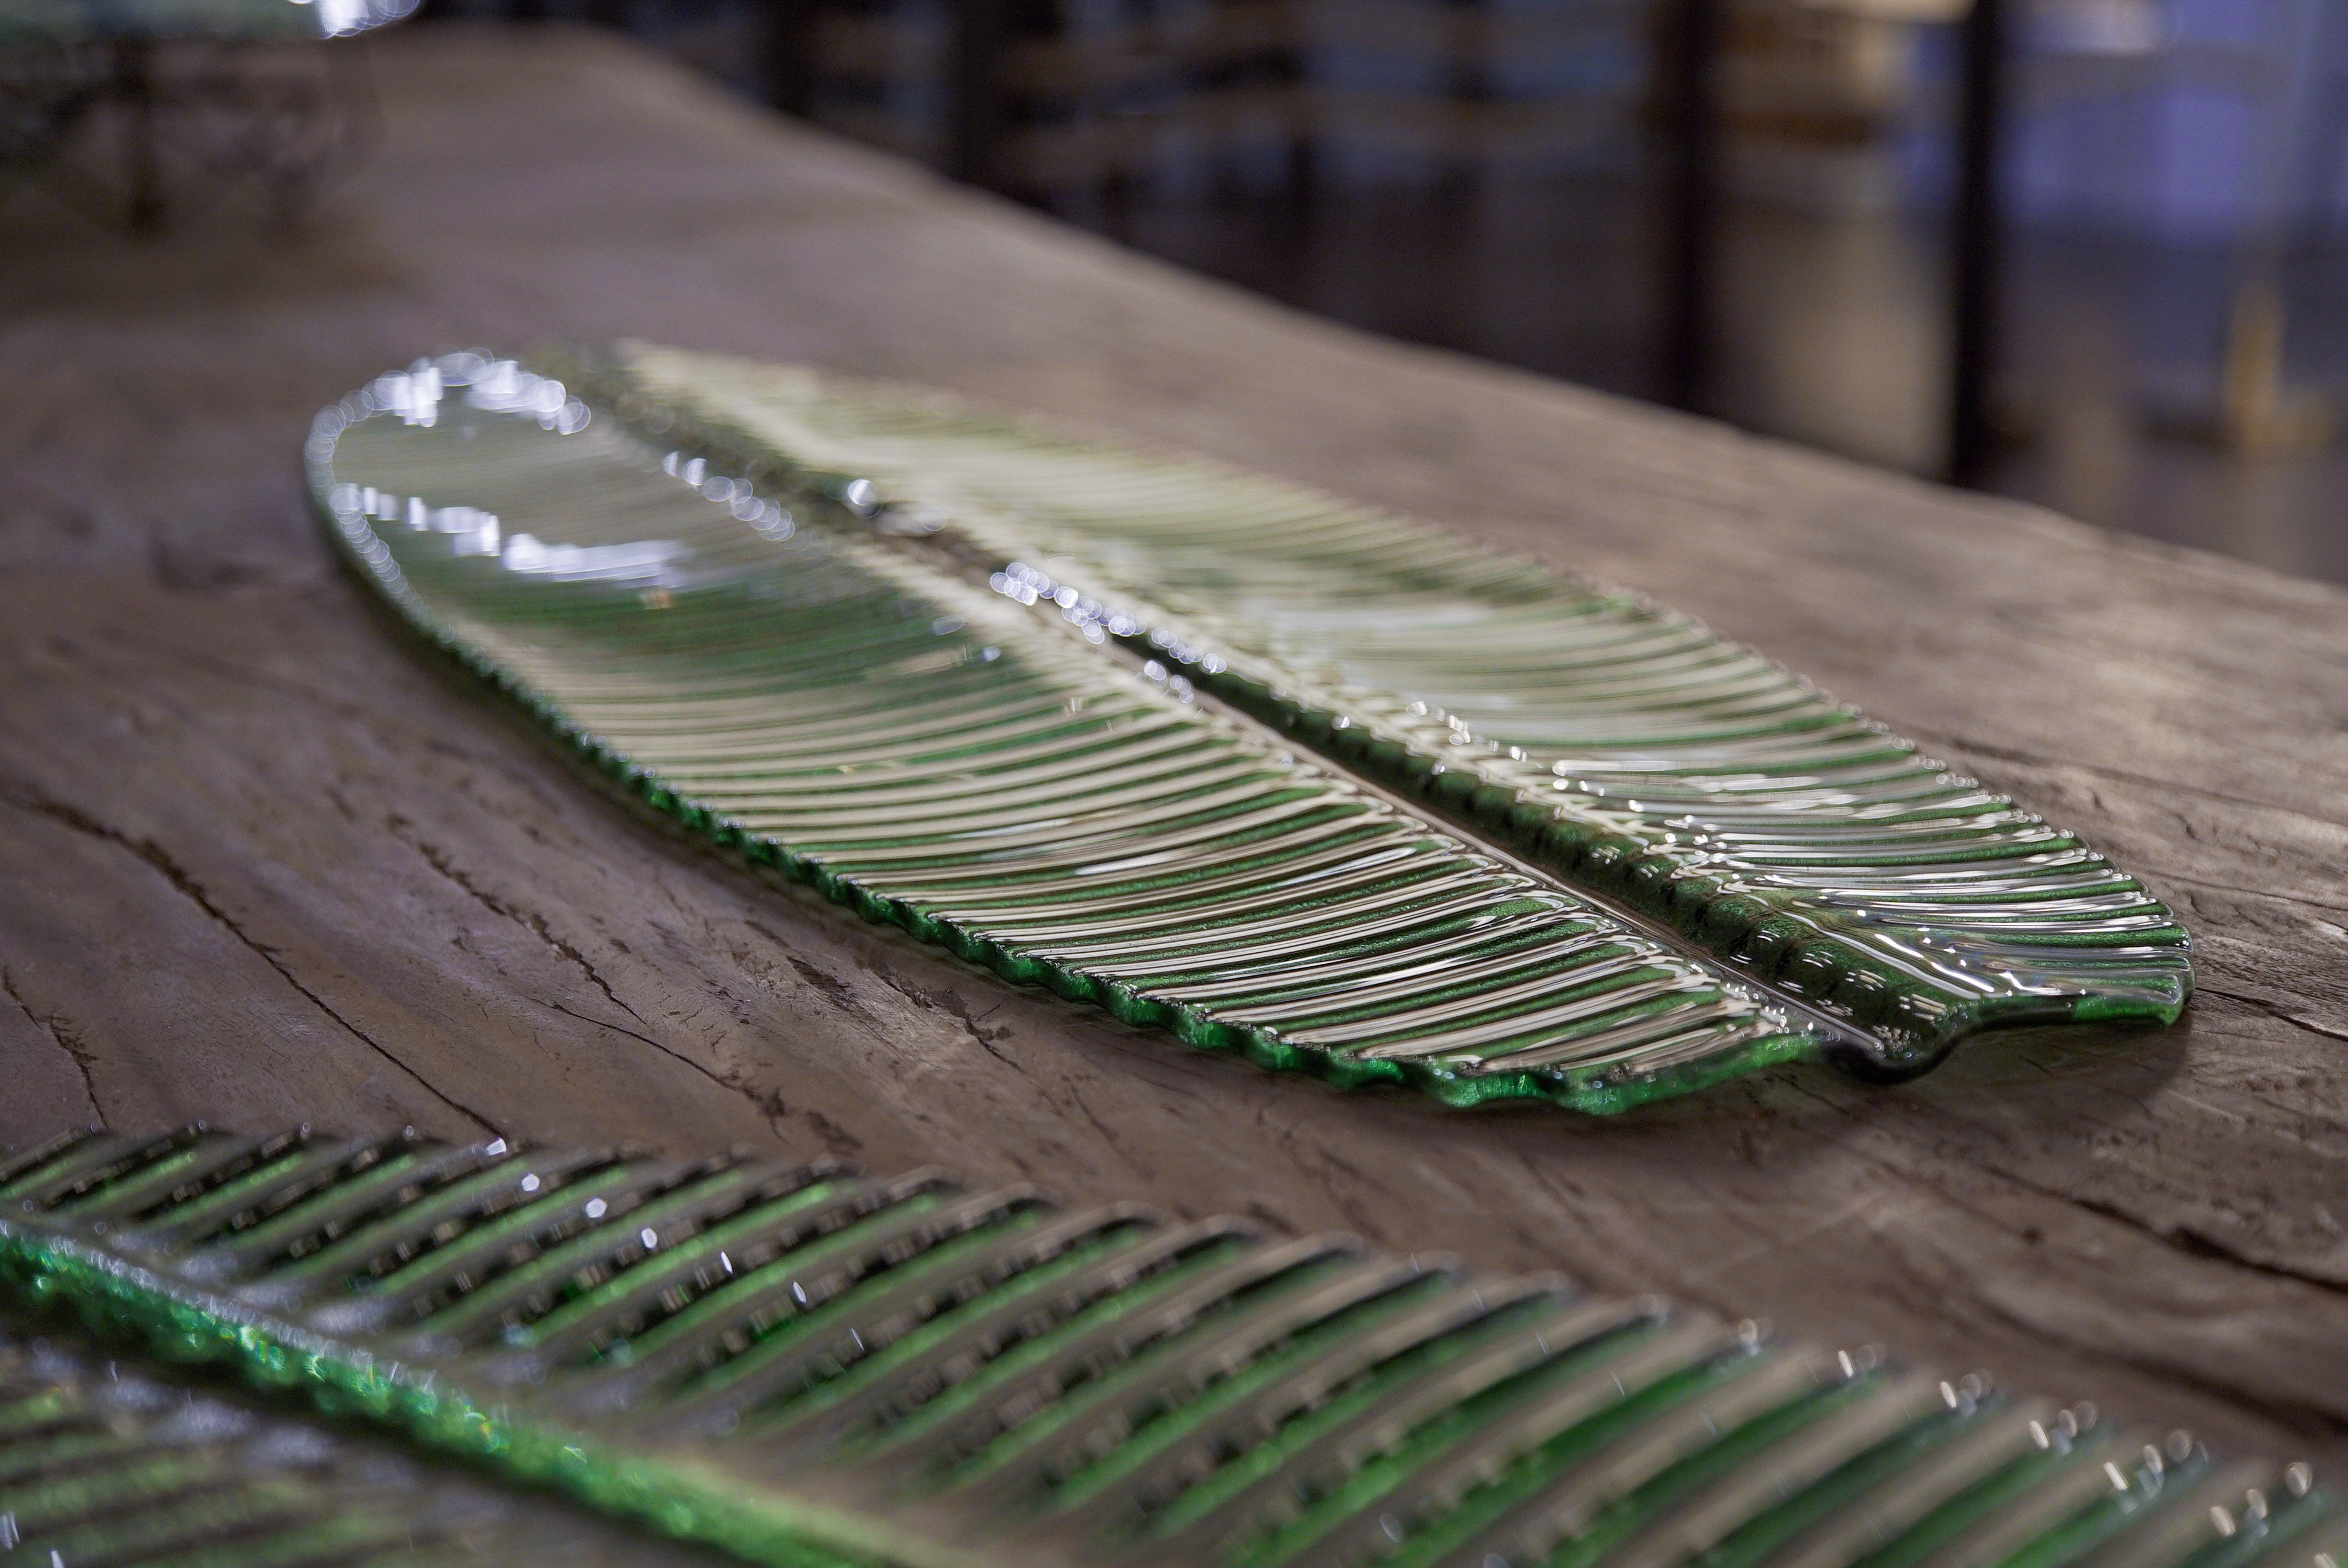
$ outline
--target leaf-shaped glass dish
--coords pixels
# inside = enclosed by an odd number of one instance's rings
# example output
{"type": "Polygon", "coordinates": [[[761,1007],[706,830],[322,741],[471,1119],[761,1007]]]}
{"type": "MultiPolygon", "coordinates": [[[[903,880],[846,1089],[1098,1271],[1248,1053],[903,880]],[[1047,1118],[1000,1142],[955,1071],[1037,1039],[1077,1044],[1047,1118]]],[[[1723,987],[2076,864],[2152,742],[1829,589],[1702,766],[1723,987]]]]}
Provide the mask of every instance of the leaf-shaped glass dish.
{"type": "MultiPolygon", "coordinates": [[[[1832,1351],[1649,1296],[1584,1295],[1553,1274],[1498,1277],[1439,1255],[1381,1254],[1347,1236],[1267,1237],[1237,1217],[1175,1223],[1135,1204],[1060,1209],[1031,1188],[969,1189],[933,1169],[885,1177],[730,1155],[705,1159],[293,1132],[258,1139],[193,1126],[155,1137],[88,1132],[0,1162],[0,1325],[30,1310],[75,1309],[108,1343],[223,1369],[479,1469],[772,1568],[2322,1568],[2348,1548],[2348,1521],[2303,1464],[2215,1460],[2184,1431],[2158,1441],[1988,1383],[1889,1364],[1870,1347],[1832,1351]]],[[[71,1515],[110,1509],[179,1529],[137,1450],[76,1454],[64,1487],[41,1475],[44,1391],[16,1404],[0,1344],[0,1553],[113,1564],[407,1568],[468,1560],[427,1515],[415,1558],[302,1532],[285,1555],[265,1555],[235,1521],[208,1555],[99,1553],[71,1515]]],[[[394,1473],[341,1512],[345,1531],[430,1501],[416,1475],[394,1473]]],[[[586,1544],[539,1528],[514,1544],[525,1564],[586,1544]]]]}
{"type": "Polygon", "coordinates": [[[2068,1019],[2174,1019],[2190,984],[2185,937],[2164,907],[2078,842],[1937,764],[1751,653],[1628,596],[1604,594],[1388,518],[1248,475],[1042,435],[930,395],[661,350],[540,365],[455,355],[380,381],[322,415],[310,447],[313,486],[338,538],[407,614],[605,767],[694,826],[978,962],[1273,1066],[1307,1066],[1344,1082],[1408,1079],[1456,1102],[1533,1094],[1605,1112],[1775,1061],[1822,1055],[1883,1076],[1920,1071],[1974,1029],[2068,1019]]]}

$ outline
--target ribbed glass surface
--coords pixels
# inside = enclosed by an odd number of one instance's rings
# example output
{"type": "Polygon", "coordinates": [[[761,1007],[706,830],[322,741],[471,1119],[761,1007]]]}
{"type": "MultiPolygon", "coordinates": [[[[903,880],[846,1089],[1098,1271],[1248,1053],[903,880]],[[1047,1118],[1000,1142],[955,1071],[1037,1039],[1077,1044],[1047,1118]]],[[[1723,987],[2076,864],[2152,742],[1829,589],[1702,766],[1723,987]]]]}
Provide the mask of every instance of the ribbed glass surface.
{"type": "MultiPolygon", "coordinates": [[[[671,1535],[791,1568],[2316,1568],[2348,1547],[2348,1527],[2302,1465],[2214,1460],[2181,1431],[2156,1441],[2099,1424],[2094,1413],[1890,1363],[1876,1349],[1821,1350],[1650,1297],[1590,1297],[1553,1276],[1482,1276],[1447,1258],[1384,1256],[1344,1236],[1266,1238],[1238,1219],[1173,1224],[1131,1205],[1064,1211],[1026,1189],[973,1193],[932,1172],[875,1179],[845,1168],[330,1136],[307,1131],[255,1140],[191,1128],[158,1138],[86,1134],[0,1164],[0,1319],[72,1308],[97,1332],[178,1361],[209,1364],[671,1535]]],[[[152,1527],[191,1550],[202,1533],[164,1508],[149,1463],[244,1464],[234,1484],[209,1471],[223,1511],[280,1507],[291,1556],[76,1553],[72,1563],[418,1563],[385,1520],[407,1518],[433,1562],[475,1562],[412,1474],[353,1491],[353,1467],[135,1450],[37,1413],[60,1403],[0,1351],[0,1522],[44,1546],[152,1527]],[[57,1445],[88,1440],[104,1450],[89,1470],[57,1445]],[[102,1519],[107,1496],[139,1501],[102,1519]]],[[[613,1560],[507,1532],[510,1563],[613,1560]]]]}
{"type": "Polygon", "coordinates": [[[54,1320],[0,1310],[0,1562],[29,1568],[712,1568],[725,1558],[663,1544],[581,1512],[517,1497],[505,1489],[417,1461],[379,1439],[365,1440],[228,1390],[118,1358],[118,1350],[60,1337],[54,1320]]]}
{"type": "Polygon", "coordinates": [[[1814,1052],[1827,1035],[1707,961],[1642,935],[1552,878],[1478,851],[1241,717],[1207,712],[1183,692],[1087,641],[1079,628],[942,572],[876,536],[845,507],[812,507],[586,415],[483,409],[449,396],[427,423],[385,412],[355,420],[319,446],[317,484],[339,533],[396,601],[593,754],[689,822],[1017,980],[1045,982],[1209,1046],[1241,1048],[1271,1066],[1309,1065],[1347,1082],[1406,1077],[1458,1102],[1533,1092],[1601,1110],[1763,1061],[1814,1052]]]}
{"type": "Polygon", "coordinates": [[[551,377],[461,355],[386,378],[323,415],[312,445],[313,484],[338,537],[403,610],[592,756],[689,823],[979,962],[1272,1066],[1306,1066],[1344,1082],[1407,1079],[1457,1102],[1530,1093],[1605,1112],[1777,1060],[1825,1055],[1877,1073],[1921,1071],[1970,1030],[2008,1022],[2174,1017],[2190,983],[2184,936],[2163,907],[2077,841],[1936,765],[1772,666],[1655,610],[1258,477],[1044,437],[927,398],[657,350],[551,377]]]}

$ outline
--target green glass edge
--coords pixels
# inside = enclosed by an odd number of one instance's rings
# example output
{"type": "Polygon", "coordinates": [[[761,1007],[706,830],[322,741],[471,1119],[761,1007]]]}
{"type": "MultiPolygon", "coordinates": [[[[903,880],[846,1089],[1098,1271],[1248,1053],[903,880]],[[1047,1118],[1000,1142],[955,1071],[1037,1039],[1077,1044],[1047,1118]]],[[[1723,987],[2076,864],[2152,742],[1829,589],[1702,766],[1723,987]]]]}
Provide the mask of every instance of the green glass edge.
{"type": "Polygon", "coordinates": [[[0,1219],[0,1293],[36,1314],[70,1306],[92,1334],[140,1345],[167,1363],[221,1366],[258,1391],[303,1397],[323,1416],[366,1421],[505,1479],[561,1492],[602,1513],[675,1539],[708,1546],[764,1568],[952,1568],[964,1559],[878,1529],[852,1516],[745,1487],[740,1479],[687,1459],[617,1450],[583,1435],[544,1429],[422,1373],[378,1365],[369,1357],[255,1316],[243,1317],[167,1289],[145,1273],[84,1247],[0,1219]]]}
{"type": "Polygon", "coordinates": [[[1225,1024],[1202,1008],[1142,997],[1132,987],[1025,954],[871,890],[696,802],[569,716],[560,704],[441,621],[415,594],[385,585],[335,522],[326,497],[332,487],[314,453],[310,458],[311,500],[323,531],[352,569],[433,647],[522,710],[602,779],[717,847],[810,888],[877,924],[894,926],[1018,985],[1042,985],[1067,999],[1097,1004],[1127,1024],[1162,1029],[1195,1050],[1238,1053],[1266,1071],[1307,1072],[1344,1090],[1376,1084],[1408,1085],[1457,1109],[1504,1100],[1541,1099],[1591,1114],[1613,1114],[1696,1091],[1766,1066],[1822,1059],[1821,1040],[1800,1030],[1762,1036],[1684,1066],[1626,1078],[1607,1068],[1466,1074],[1418,1061],[1360,1061],[1343,1052],[1297,1045],[1267,1030],[1225,1024]]]}

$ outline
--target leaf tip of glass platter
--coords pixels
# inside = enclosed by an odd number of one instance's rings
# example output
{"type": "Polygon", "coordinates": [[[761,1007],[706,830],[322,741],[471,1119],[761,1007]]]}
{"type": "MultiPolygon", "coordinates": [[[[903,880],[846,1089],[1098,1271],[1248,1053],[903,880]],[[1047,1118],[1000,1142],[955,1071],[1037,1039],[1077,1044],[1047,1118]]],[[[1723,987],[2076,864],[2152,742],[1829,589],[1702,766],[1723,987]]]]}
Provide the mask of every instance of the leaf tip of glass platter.
{"type": "Polygon", "coordinates": [[[2076,838],[1960,776],[1768,661],[1648,602],[1479,550],[1397,518],[1233,470],[1035,431],[932,394],[638,345],[506,361],[476,353],[417,362],[321,413],[307,449],[314,492],[332,538],[405,617],[618,782],[690,829],[973,962],[1210,1048],[1344,1084],[1410,1083],[1453,1105],[1534,1097],[1608,1113],[1774,1063],[1824,1058],[1876,1081],[1913,1076],[1979,1030],[2048,1022],[2173,1022],[2190,991],[2189,941],[2168,910],[2076,838]]]}

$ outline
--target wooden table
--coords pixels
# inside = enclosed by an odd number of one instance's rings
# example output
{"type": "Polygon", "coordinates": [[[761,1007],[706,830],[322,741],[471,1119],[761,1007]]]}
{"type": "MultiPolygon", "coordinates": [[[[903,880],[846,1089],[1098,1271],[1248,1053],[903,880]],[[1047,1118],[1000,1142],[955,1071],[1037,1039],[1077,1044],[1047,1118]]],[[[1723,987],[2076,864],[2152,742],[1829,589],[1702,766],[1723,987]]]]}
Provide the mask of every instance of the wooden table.
{"type": "Polygon", "coordinates": [[[1921,485],[1505,371],[1369,340],[1171,272],[880,157],[773,120],[621,44],[564,32],[499,35],[447,26],[379,41],[388,148],[304,247],[278,248],[228,222],[157,248],[127,245],[20,194],[0,217],[0,1141],[22,1143],[73,1122],[337,1123],[850,1154],[882,1169],[932,1160],[1086,1198],[1139,1194],[1183,1214],[1241,1209],[1282,1230],[1346,1226],[1393,1247],[1457,1250],[1488,1266],[1562,1266],[1602,1287],[1651,1286],[1798,1332],[2011,1381],[2348,1470],[2348,596],[1921,485]],[[1821,1070],[1782,1071],[1612,1122],[1536,1110],[1456,1114],[1401,1093],[1344,1094],[1182,1048],[996,979],[731,866],[631,815],[481,693],[415,656],[325,555],[300,493],[295,447],[314,407],[426,350],[625,334],[919,379],[1384,502],[1659,596],[1764,649],[2094,840],[2178,906],[2200,937],[2201,991],[2168,1032],[2021,1034],[1980,1043],[1913,1086],[1871,1091],[1821,1070]]]}

